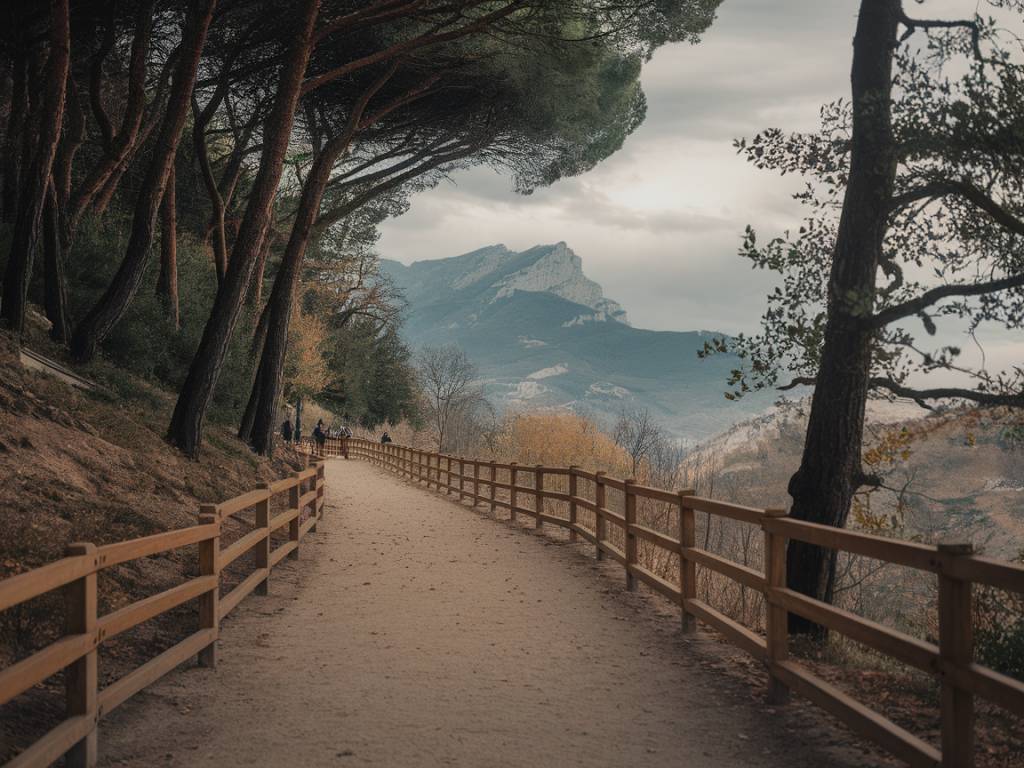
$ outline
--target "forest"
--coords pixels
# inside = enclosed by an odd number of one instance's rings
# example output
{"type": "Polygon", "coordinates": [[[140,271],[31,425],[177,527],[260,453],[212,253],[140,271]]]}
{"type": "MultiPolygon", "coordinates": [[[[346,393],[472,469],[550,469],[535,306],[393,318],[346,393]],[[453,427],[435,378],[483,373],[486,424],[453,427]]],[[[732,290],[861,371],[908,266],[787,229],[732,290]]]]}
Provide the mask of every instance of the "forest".
{"type": "MultiPolygon", "coordinates": [[[[456,349],[411,350],[401,338],[404,298],[378,266],[379,225],[406,212],[413,196],[472,166],[493,167],[523,194],[586,172],[617,151],[646,117],[640,68],[663,45],[701,40],[721,0],[113,0],[22,0],[4,4],[0,53],[0,319],[16,340],[47,334],[45,351],[87,376],[99,358],[174,393],[175,405],[164,431],[168,443],[190,459],[200,455],[208,422],[227,423],[256,454],[273,455],[277,429],[289,408],[306,408],[367,429],[404,423],[431,430],[440,450],[480,434],[494,412],[473,385],[473,365],[456,349]]],[[[1020,39],[1005,25],[1024,11],[1014,0],[991,3],[1000,18],[918,18],[919,5],[893,0],[862,0],[853,35],[850,96],[822,106],[820,131],[791,134],[776,128],[736,141],[736,150],[759,169],[806,178],[807,218],[793,230],[766,240],[748,227],[739,254],[778,277],[758,333],[711,339],[699,355],[733,355],[737,366],[723,388],[728,399],[762,388],[814,387],[801,460],[788,485],[792,517],[843,528],[858,496],[884,482],[865,462],[865,408],[869,397],[903,397],[931,409],[948,402],[1014,410],[1024,406],[1024,368],[996,372],[964,364],[959,346],[931,343],[938,325],[1019,330],[1024,320],[1024,77],[1020,39]]],[[[796,542],[789,548],[787,582],[796,591],[832,603],[836,576],[835,553],[796,542]]],[[[626,413],[614,434],[621,449],[636,439],[626,413]]],[[[659,443],[668,471],[673,476],[683,458],[659,443]]],[[[791,613],[792,631],[815,632],[814,625],[791,613]]]]}

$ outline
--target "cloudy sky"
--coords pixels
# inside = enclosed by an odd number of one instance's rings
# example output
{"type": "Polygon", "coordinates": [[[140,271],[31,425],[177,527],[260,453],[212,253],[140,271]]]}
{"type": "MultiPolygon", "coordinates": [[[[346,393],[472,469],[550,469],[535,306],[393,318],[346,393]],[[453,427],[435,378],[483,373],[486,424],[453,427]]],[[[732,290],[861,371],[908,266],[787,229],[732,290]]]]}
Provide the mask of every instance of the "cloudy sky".
{"type": "MultiPolygon", "coordinates": [[[[699,44],[663,47],[644,70],[643,83],[649,102],[648,119],[621,151],[588,174],[523,197],[512,193],[509,180],[483,168],[464,172],[437,188],[417,195],[409,213],[384,225],[379,251],[384,256],[406,262],[452,256],[499,242],[515,250],[563,240],[582,257],[585,271],[628,311],[634,326],[669,330],[705,329],[731,332],[755,330],[762,310],[769,277],[751,269],[736,253],[745,224],[752,224],[764,238],[800,223],[801,210],[791,197],[801,181],[754,169],[735,153],[731,141],[771,126],[795,131],[815,128],[820,104],[849,94],[849,70],[857,0],[724,0],[715,23],[699,44]]],[[[931,0],[924,6],[929,16],[972,15],[978,0],[931,0]]],[[[1018,341],[1004,337],[992,342],[1016,348],[1010,358],[1020,358],[1018,341]]]]}

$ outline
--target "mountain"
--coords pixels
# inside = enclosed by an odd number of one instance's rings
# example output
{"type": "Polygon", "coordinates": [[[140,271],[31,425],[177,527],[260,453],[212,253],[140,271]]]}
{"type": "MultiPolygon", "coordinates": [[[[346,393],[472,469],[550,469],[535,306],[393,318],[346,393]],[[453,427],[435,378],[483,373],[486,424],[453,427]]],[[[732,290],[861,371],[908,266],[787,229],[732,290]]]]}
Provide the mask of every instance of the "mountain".
{"type": "Polygon", "coordinates": [[[708,336],[717,334],[707,331],[670,332],[633,328],[620,304],[605,296],[602,287],[584,275],[580,258],[563,242],[514,252],[499,244],[451,258],[415,262],[408,266],[384,259],[383,269],[403,291],[410,306],[403,333],[413,347],[454,343],[462,347],[480,370],[489,396],[497,405],[514,408],[561,407],[578,409],[609,421],[624,407],[647,407],[673,434],[690,441],[702,440],[768,407],[773,397],[762,393],[733,403],[723,396],[724,382],[737,361],[724,355],[701,361],[696,354],[708,336]]]}

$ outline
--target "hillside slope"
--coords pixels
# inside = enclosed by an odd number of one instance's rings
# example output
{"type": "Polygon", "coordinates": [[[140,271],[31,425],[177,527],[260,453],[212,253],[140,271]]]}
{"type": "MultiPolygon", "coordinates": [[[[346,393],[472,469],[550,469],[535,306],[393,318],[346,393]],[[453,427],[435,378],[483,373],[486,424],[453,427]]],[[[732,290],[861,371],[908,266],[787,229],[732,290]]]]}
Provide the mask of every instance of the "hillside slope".
{"type": "Polygon", "coordinates": [[[695,441],[713,436],[737,421],[766,409],[773,397],[763,393],[734,404],[723,397],[724,381],[736,361],[723,355],[701,362],[696,354],[710,333],[705,331],[676,332],[644,330],[629,326],[624,309],[603,294],[602,288],[583,274],[581,259],[562,242],[515,253],[500,244],[452,258],[403,265],[394,261],[383,261],[384,269],[404,292],[411,309],[402,333],[413,346],[458,343],[479,367],[489,394],[496,403],[509,407],[558,407],[579,409],[610,421],[623,407],[646,407],[677,436],[695,441]]]}
{"type": "MultiPolygon", "coordinates": [[[[225,425],[208,424],[204,449],[199,461],[187,460],[162,439],[174,398],[99,361],[85,372],[104,387],[103,391],[88,392],[72,388],[58,378],[22,367],[16,346],[6,333],[0,334],[0,580],[60,558],[67,543],[82,541],[100,545],[195,524],[200,503],[220,501],[251,489],[261,480],[278,479],[294,467],[285,453],[272,462],[256,458],[225,425]]],[[[176,585],[199,571],[196,545],[121,565],[103,573],[99,580],[101,614],[176,585]]],[[[197,616],[194,603],[188,603],[153,621],[147,622],[104,644],[99,669],[103,685],[118,676],[121,671],[161,652],[193,629],[197,616]]],[[[0,614],[0,668],[52,641],[61,631],[61,596],[58,590],[0,614]]],[[[62,717],[63,707],[61,681],[56,677],[5,705],[0,715],[0,762],[62,717]]],[[[229,543],[250,527],[252,521],[242,519],[225,522],[224,539],[229,543]]],[[[239,568],[250,568],[247,557],[238,560],[239,568]]],[[[226,581],[239,578],[233,569],[226,581]]]]}

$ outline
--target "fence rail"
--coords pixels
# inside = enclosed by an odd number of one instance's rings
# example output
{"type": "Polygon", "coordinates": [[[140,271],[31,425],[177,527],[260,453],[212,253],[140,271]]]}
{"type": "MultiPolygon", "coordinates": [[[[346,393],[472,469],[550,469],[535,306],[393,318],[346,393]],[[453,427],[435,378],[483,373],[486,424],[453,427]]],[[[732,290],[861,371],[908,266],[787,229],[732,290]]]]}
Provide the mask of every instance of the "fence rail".
{"type": "Polygon", "coordinates": [[[968,544],[923,545],[838,529],[788,518],[783,510],[751,508],[698,497],[688,490],[670,492],[574,467],[531,466],[465,458],[354,438],[307,446],[310,451],[326,456],[349,456],[374,462],[404,477],[463,500],[509,510],[513,520],[522,515],[533,518],[537,529],[548,523],[568,530],[572,540],[580,538],[594,545],[597,559],[609,556],[623,565],[629,590],[642,582],[681,607],[683,631],[693,632],[697,621],[712,627],[732,643],[765,663],[771,703],[784,703],[792,690],[822,707],[857,732],[912,765],[969,768],[974,764],[974,698],[980,696],[1018,716],[1024,716],[1024,682],[979,665],[973,659],[972,588],[975,583],[1024,594],[1024,568],[975,555],[968,544]],[[938,644],[928,643],[839,608],[792,591],[785,587],[786,548],[791,539],[936,574],[938,590],[938,644]],[[788,613],[794,613],[867,646],[888,657],[932,675],[940,684],[941,749],[919,738],[832,685],[789,656],[788,613]],[[759,527],[764,537],[764,572],[754,570],[697,547],[694,516],[697,511],[759,527]],[[765,596],[767,629],[762,636],[697,597],[697,568],[711,570],[765,596]],[[678,533],[673,537],[636,523],[637,499],[673,504],[678,513],[678,533]],[[638,563],[637,541],[679,557],[678,585],[657,575],[638,563]],[[608,488],[624,493],[623,516],[607,508],[608,488]],[[545,488],[545,477],[568,477],[569,493],[545,488]],[[577,519],[580,508],[594,513],[594,527],[587,527],[577,519]],[[547,513],[544,501],[567,508],[566,517],[547,513]],[[609,524],[621,530],[622,548],[611,543],[609,524]],[[594,485],[593,497],[581,495],[579,479],[594,485]],[[495,498],[498,489],[508,491],[508,500],[495,498]],[[533,499],[532,507],[521,504],[524,497],[533,499]]]}
{"type": "Polygon", "coordinates": [[[45,767],[65,756],[69,768],[92,767],[97,760],[98,722],[126,700],[195,655],[202,666],[216,667],[219,624],[251,591],[266,595],[270,570],[286,556],[297,557],[300,540],[324,517],[324,465],[314,458],[313,465],[289,477],[221,503],[201,505],[198,525],[98,547],[91,543],[69,544],[64,559],[0,581],[0,611],[61,588],[64,592],[66,635],[33,654],[0,671],[0,706],[61,671],[65,672],[67,718],[7,763],[7,768],[45,767]],[[125,562],[175,550],[197,543],[199,575],[183,583],[102,616],[98,615],[97,584],[99,572],[125,562]],[[104,688],[99,688],[98,650],[102,643],[129,629],[194,599],[198,603],[199,630],[104,688]],[[255,570],[224,595],[220,595],[222,569],[248,551],[255,551],[255,570]],[[255,529],[227,547],[220,547],[222,521],[249,510],[254,511],[255,529]],[[273,497],[288,494],[287,511],[273,518],[269,517],[273,497]],[[273,549],[272,533],[287,524],[289,541],[273,549]]]}

